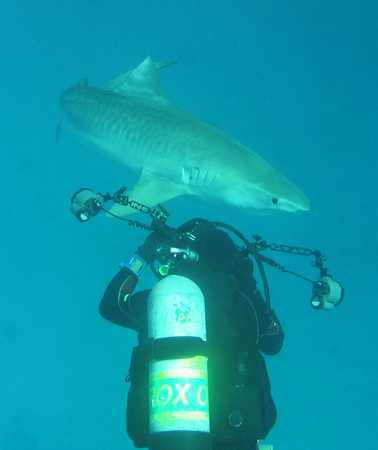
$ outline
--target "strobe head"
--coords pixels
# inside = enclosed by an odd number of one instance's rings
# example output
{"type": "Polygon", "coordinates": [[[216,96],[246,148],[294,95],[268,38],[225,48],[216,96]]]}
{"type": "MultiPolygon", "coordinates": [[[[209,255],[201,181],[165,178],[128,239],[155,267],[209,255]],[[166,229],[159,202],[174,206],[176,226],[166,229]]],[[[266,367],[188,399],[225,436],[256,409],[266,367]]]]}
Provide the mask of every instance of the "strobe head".
{"type": "Polygon", "coordinates": [[[70,210],[80,222],[85,222],[100,212],[104,203],[104,197],[100,194],[96,194],[91,190],[86,188],[82,188],[76,192],[73,196],[71,200],[71,205],[70,210]]]}
{"type": "Polygon", "coordinates": [[[333,309],[334,306],[338,306],[342,301],[344,297],[344,289],[342,285],[337,281],[333,280],[330,276],[322,276],[314,283],[313,294],[311,300],[311,305],[314,309],[321,310],[325,310],[329,311],[333,309]]]}

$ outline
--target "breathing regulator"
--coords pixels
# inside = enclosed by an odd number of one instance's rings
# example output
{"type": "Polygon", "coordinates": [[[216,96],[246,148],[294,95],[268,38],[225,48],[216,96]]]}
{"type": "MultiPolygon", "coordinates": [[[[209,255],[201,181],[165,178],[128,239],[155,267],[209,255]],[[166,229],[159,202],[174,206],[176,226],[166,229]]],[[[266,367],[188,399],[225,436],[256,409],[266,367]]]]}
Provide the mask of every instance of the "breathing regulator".
{"type": "MultiPolygon", "coordinates": [[[[253,235],[254,242],[249,242],[236,228],[221,222],[209,222],[210,225],[227,229],[239,237],[245,246],[241,251],[245,257],[253,256],[259,269],[264,287],[265,299],[268,307],[270,308],[270,299],[268,283],[262,263],[268,264],[283,272],[290,273],[305,280],[313,285],[310,303],[313,309],[329,311],[343,301],[345,292],[341,283],[333,279],[333,277],[323,265],[327,258],[318,250],[313,251],[309,249],[285,245],[278,243],[269,244],[258,235],[253,235]],[[280,252],[303,256],[312,256],[316,259],[310,265],[319,269],[320,273],[318,280],[313,281],[295,272],[288,270],[283,266],[261,253],[266,250],[280,252]]],[[[126,187],[122,187],[114,194],[95,194],[92,190],[85,188],[78,190],[72,197],[70,210],[80,222],[86,222],[102,211],[108,214],[126,222],[131,226],[139,227],[148,231],[160,231],[167,234],[175,230],[165,223],[170,214],[160,203],[154,210],[142,204],[131,200],[125,195],[126,187]],[[123,206],[127,206],[149,215],[152,219],[150,225],[117,216],[106,210],[103,206],[108,200],[123,206]]],[[[200,257],[197,253],[187,248],[172,247],[162,244],[158,250],[162,260],[173,259],[183,259],[189,262],[196,262],[200,257]]],[[[158,274],[151,265],[156,276],[165,274],[163,265],[158,274]]],[[[186,239],[191,236],[187,234],[186,239]]]]}

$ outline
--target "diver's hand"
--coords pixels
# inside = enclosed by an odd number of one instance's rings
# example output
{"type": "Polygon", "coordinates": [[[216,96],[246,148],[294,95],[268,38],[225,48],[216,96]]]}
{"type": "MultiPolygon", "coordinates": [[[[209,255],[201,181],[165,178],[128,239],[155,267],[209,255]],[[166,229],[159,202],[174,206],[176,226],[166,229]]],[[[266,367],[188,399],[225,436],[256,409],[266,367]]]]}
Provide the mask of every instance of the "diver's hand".
{"type": "Polygon", "coordinates": [[[161,232],[157,231],[150,234],[142,246],[139,246],[135,253],[141,257],[146,263],[151,264],[157,258],[158,250],[162,243],[166,242],[167,238],[161,232]]]}

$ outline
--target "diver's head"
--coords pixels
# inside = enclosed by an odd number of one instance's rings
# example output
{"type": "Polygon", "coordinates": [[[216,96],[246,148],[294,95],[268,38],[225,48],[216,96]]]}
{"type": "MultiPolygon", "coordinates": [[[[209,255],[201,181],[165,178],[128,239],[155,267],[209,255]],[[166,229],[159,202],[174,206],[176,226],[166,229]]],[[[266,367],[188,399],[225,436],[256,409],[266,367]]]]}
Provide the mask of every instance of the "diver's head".
{"type": "Polygon", "coordinates": [[[176,228],[179,237],[177,243],[177,247],[182,248],[189,249],[198,255],[198,261],[194,264],[188,259],[182,259],[185,267],[190,265],[207,266],[216,270],[222,267],[228,267],[233,264],[235,257],[235,246],[232,240],[228,234],[222,231],[210,222],[204,219],[193,219],[176,228]]]}
{"type": "Polygon", "coordinates": [[[175,230],[175,234],[176,238],[174,244],[177,249],[185,249],[187,254],[192,253],[197,255],[197,258],[186,258],[179,254],[169,260],[169,255],[165,262],[158,260],[164,265],[159,269],[160,275],[165,276],[169,274],[173,274],[183,276],[189,278],[197,284],[205,296],[212,295],[217,292],[217,295],[226,295],[234,291],[237,287],[235,276],[236,255],[238,251],[229,235],[219,229],[212,223],[204,219],[193,219],[185,223],[175,230]]]}
{"type": "Polygon", "coordinates": [[[159,277],[174,274],[188,277],[198,284],[201,289],[208,287],[217,285],[219,287],[234,277],[237,250],[230,236],[205,219],[192,219],[174,230],[170,237],[169,241],[163,242],[157,249],[158,255],[157,259],[161,266],[155,274],[159,277]]]}

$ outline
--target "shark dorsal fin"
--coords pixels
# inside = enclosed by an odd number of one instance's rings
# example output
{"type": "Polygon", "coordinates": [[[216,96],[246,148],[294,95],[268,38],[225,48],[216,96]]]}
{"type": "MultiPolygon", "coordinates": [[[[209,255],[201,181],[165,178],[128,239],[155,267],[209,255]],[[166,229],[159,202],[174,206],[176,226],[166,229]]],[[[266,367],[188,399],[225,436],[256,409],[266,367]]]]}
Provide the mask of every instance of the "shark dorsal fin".
{"type": "Polygon", "coordinates": [[[140,98],[145,98],[146,100],[150,100],[170,103],[164,91],[159,78],[158,71],[159,70],[173,63],[172,61],[155,63],[150,55],[138,66],[133,70],[112,79],[100,85],[99,88],[111,91],[116,94],[125,96],[136,95],[140,98]]]}
{"type": "Polygon", "coordinates": [[[80,85],[84,86],[88,85],[88,78],[82,78],[82,80],[81,78],[77,84],[80,85]]]}

